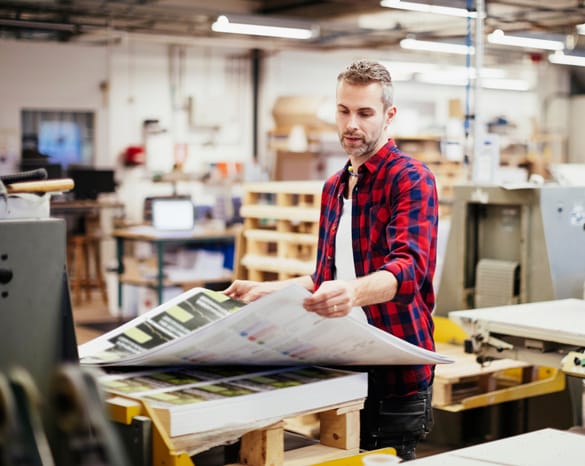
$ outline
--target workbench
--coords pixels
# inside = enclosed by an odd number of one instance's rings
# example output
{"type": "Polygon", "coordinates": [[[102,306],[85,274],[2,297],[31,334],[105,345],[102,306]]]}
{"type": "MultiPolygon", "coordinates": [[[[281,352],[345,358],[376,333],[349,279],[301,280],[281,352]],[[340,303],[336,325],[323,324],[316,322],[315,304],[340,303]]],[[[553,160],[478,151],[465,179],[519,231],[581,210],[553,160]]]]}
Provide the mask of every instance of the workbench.
{"type": "MultiPolygon", "coordinates": [[[[217,229],[197,228],[191,231],[161,233],[148,226],[115,229],[112,234],[116,241],[116,246],[118,265],[118,305],[122,309],[123,298],[122,293],[123,283],[151,286],[156,290],[159,304],[163,303],[163,287],[177,284],[165,280],[164,265],[164,253],[166,245],[195,245],[199,247],[223,245],[231,246],[235,244],[237,229],[217,229]],[[125,242],[142,241],[153,244],[156,250],[157,273],[154,280],[125,276],[124,258],[125,248],[125,242]]],[[[205,279],[198,282],[194,281],[190,286],[202,286],[213,281],[205,279]]],[[[230,275],[223,277],[216,281],[229,282],[234,278],[230,275]]]]}

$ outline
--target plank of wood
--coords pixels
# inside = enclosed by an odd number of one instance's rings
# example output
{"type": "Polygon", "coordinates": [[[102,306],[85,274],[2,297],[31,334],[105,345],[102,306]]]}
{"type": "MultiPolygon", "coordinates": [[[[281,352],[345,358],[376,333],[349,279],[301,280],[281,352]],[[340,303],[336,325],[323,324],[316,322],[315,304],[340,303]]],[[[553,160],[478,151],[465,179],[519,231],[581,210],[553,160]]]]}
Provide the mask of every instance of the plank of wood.
{"type": "Polygon", "coordinates": [[[13,183],[8,185],[6,189],[8,193],[37,193],[70,191],[74,186],[74,181],[71,179],[53,179],[51,180],[32,181],[13,183]]]}

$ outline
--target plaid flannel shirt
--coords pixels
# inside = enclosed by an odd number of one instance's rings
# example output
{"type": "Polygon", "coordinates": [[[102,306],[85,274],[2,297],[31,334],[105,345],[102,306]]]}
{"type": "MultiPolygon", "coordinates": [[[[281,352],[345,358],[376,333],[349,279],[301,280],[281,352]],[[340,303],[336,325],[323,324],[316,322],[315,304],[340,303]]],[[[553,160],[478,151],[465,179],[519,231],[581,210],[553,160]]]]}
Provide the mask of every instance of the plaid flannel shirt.
{"type": "MultiPolygon", "coordinates": [[[[432,281],[435,269],[438,216],[438,201],[434,176],[423,163],[401,152],[392,138],[359,168],[359,178],[352,196],[352,241],[356,276],[360,277],[379,270],[387,270],[396,277],[398,284],[397,293],[392,301],[362,307],[370,324],[425,349],[434,350],[432,311],[434,307],[435,299],[432,281]]],[[[332,175],[325,183],[322,194],[316,269],[312,277],[316,290],[321,282],[335,279],[335,236],[342,210],[345,189],[348,182],[348,163],[345,168],[332,175]]],[[[385,397],[409,395],[429,387],[432,383],[434,365],[401,366],[386,366],[385,397]]]]}

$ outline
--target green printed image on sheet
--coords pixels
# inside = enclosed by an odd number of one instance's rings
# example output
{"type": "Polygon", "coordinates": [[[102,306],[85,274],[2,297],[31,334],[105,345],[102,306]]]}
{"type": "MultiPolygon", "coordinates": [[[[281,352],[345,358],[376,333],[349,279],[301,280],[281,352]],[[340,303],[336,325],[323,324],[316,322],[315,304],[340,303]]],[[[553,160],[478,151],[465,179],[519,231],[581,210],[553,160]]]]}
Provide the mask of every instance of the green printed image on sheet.
{"type": "Polygon", "coordinates": [[[172,371],[170,372],[163,372],[153,373],[148,376],[152,377],[152,378],[171,385],[177,385],[177,386],[197,383],[205,381],[207,379],[200,377],[181,371],[172,371]]]}
{"type": "Polygon", "coordinates": [[[225,308],[222,304],[210,298],[207,293],[200,292],[181,302],[152,318],[160,327],[167,329],[171,334],[180,335],[190,332],[229,315],[230,311],[225,308]]]}
{"type": "Polygon", "coordinates": [[[127,329],[124,333],[118,334],[113,337],[109,341],[116,346],[119,351],[125,352],[131,354],[136,354],[148,349],[154,348],[170,340],[171,338],[163,333],[148,322],[143,322],[138,325],[127,329]]]}
{"type": "Polygon", "coordinates": [[[276,388],[283,388],[301,385],[303,384],[300,381],[291,379],[286,376],[286,374],[276,374],[269,377],[261,377],[250,379],[253,381],[258,383],[265,384],[272,386],[276,388]]]}
{"type": "Polygon", "coordinates": [[[198,403],[206,401],[206,398],[190,392],[183,390],[177,391],[158,393],[149,395],[143,398],[146,399],[162,402],[175,405],[182,405],[198,403]]]}
{"type": "Polygon", "coordinates": [[[213,399],[228,398],[251,394],[255,391],[229,383],[222,383],[220,384],[211,384],[194,387],[188,390],[191,393],[196,393],[203,397],[207,398],[209,400],[213,399]]]}
{"type": "Polygon", "coordinates": [[[157,388],[157,384],[150,383],[148,379],[140,378],[128,378],[126,379],[101,380],[100,383],[106,391],[115,391],[125,393],[139,393],[148,391],[157,388]]]}

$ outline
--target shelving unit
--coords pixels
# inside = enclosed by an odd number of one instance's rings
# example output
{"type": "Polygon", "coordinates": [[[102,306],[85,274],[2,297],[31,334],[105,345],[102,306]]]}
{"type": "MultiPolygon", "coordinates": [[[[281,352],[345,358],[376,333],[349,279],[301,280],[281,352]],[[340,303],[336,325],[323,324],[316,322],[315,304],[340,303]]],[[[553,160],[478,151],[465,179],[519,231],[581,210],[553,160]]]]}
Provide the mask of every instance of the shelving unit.
{"type": "Polygon", "coordinates": [[[244,185],[241,212],[244,222],[240,246],[237,276],[244,279],[259,280],[283,279],[312,273],[314,266],[318,236],[318,226],[322,181],[303,181],[299,182],[275,182],[253,183],[244,185]]]}

